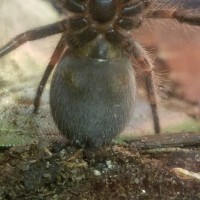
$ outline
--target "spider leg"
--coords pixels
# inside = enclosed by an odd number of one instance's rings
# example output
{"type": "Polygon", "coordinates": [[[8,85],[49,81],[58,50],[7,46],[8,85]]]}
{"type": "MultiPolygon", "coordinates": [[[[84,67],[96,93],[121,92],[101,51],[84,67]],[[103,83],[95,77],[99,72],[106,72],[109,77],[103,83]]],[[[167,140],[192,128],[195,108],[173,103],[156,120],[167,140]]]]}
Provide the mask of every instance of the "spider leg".
{"type": "Polygon", "coordinates": [[[124,6],[122,9],[122,16],[133,16],[137,15],[142,12],[142,11],[150,6],[150,0],[139,0],[137,1],[132,3],[128,3],[130,4],[124,6]]]}
{"type": "Polygon", "coordinates": [[[62,36],[59,42],[54,51],[53,55],[52,55],[49,63],[45,71],[37,89],[37,91],[34,100],[34,108],[33,113],[37,113],[39,108],[41,96],[43,92],[43,91],[48,79],[54,68],[59,61],[66,50],[66,44],[64,40],[64,36],[62,36]]]}
{"type": "Polygon", "coordinates": [[[124,44],[123,49],[124,47],[126,54],[127,52],[130,56],[134,56],[135,59],[142,69],[144,76],[144,81],[146,88],[147,95],[149,100],[152,112],[154,125],[154,130],[156,134],[159,134],[160,132],[160,126],[158,113],[157,104],[156,91],[154,83],[153,74],[153,62],[144,48],[136,42],[126,41],[124,44]]]}
{"type": "Polygon", "coordinates": [[[147,13],[146,17],[149,18],[160,18],[164,19],[166,18],[171,19],[175,19],[181,23],[186,23],[191,25],[200,26],[200,14],[198,14],[194,12],[188,12],[187,10],[173,9],[172,10],[168,9],[161,9],[159,10],[153,10],[148,13],[147,13]]]}
{"type": "Polygon", "coordinates": [[[35,29],[30,30],[19,35],[14,38],[4,46],[1,48],[0,49],[0,58],[12,51],[23,44],[28,41],[31,41],[39,39],[46,37],[63,32],[66,30],[67,26],[67,20],[62,20],[62,21],[51,24],[44,26],[39,27],[35,29]]]}

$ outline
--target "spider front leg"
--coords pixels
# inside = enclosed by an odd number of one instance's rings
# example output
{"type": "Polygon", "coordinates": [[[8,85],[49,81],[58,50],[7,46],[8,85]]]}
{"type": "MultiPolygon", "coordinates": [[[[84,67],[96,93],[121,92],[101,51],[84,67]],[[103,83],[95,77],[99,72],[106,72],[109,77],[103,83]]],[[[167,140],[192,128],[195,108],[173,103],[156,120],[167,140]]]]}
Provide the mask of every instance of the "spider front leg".
{"type": "Polygon", "coordinates": [[[39,85],[37,89],[36,95],[34,101],[34,108],[33,113],[37,113],[39,108],[41,96],[43,92],[43,91],[48,79],[54,68],[61,58],[64,53],[65,53],[66,49],[66,44],[64,40],[65,39],[64,35],[63,35],[60,40],[55,50],[54,51],[53,55],[52,55],[49,63],[44,73],[39,85]]]}
{"type": "Polygon", "coordinates": [[[123,46],[124,49],[126,53],[128,53],[129,56],[134,56],[135,59],[139,65],[142,69],[144,81],[148,98],[148,100],[149,100],[152,112],[154,125],[154,130],[156,134],[159,134],[160,132],[160,126],[158,113],[157,104],[156,91],[154,83],[153,72],[153,62],[144,48],[136,42],[126,41],[123,46]]]}
{"type": "Polygon", "coordinates": [[[147,13],[146,17],[149,18],[161,18],[165,19],[166,18],[171,19],[175,19],[181,23],[186,23],[191,25],[200,26],[200,14],[199,14],[192,12],[188,12],[187,10],[173,9],[162,9],[160,10],[153,10],[148,13],[147,13]]]}
{"type": "Polygon", "coordinates": [[[17,36],[0,49],[0,58],[12,51],[14,50],[23,44],[29,41],[31,41],[39,39],[53,35],[58,34],[65,31],[67,27],[67,21],[65,20],[61,20],[63,21],[58,22],[48,25],[37,28],[23,33],[17,36]]]}
{"type": "MultiPolygon", "coordinates": [[[[67,20],[63,20],[59,22],[37,28],[23,33],[17,36],[5,45],[4,47],[0,48],[0,58],[27,42],[39,39],[46,37],[64,32],[67,28],[67,20]]],[[[46,69],[41,81],[40,82],[34,101],[34,111],[32,112],[36,113],[38,110],[41,96],[43,92],[44,87],[55,65],[56,65],[60,58],[63,53],[66,46],[64,40],[63,42],[63,37],[62,37],[54,52],[46,69]]]]}

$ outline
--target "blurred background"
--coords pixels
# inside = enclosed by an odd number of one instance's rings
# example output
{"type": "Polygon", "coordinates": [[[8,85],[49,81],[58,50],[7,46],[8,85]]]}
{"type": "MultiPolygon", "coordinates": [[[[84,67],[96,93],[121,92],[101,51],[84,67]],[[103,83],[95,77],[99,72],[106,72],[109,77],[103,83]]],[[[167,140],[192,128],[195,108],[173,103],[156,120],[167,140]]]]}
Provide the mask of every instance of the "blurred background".
{"type": "MultiPolygon", "coordinates": [[[[133,38],[143,44],[149,51],[155,61],[157,74],[160,76],[159,84],[159,111],[161,119],[162,133],[184,132],[188,131],[197,132],[200,130],[199,118],[200,114],[199,104],[200,100],[200,28],[192,26],[180,24],[171,20],[146,20],[141,28],[133,32],[133,38]]],[[[32,42],[26,44],[4,57],[0,61],[0,145],[9,145],[13,143],[21,144],[31,142],[37,136],[41,137],[45,140],[61,138],[52,120],[48,104],[48,100],[49,84],[46,88],[42,98],[42,104],[40,114],[36,116],[30,115],[33,108],[32,104],[38,84],[47,65],[51,55],[61,35],[57,35],[47,38],[32,42]]],[[[61,20],[65,14],[62,9],[58,4],[56,0],[30,0],[27,2],[23,0],[0,0],[0,47],[7,43],[10,39],[23,32],[34,28],[61,20]]],[[[151,113],[150,109],[139,83],[138,84],[138,96],[135,108],[135,113],[132,120],[127,128],[123,133],[127,136],[135,136],[149,134],[153,134],[151,113]]],[[[164,2],[168,7],[179,6],[183,9],[199,11],[200,3],[198,0],[170,0],[164,2]]]]}

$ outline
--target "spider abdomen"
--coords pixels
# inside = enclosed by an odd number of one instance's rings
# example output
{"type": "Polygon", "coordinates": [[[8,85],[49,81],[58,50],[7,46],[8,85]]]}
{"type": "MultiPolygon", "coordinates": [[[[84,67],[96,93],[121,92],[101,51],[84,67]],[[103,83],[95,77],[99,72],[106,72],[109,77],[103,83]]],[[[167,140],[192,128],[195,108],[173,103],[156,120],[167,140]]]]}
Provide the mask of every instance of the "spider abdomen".
{"type": "Polygon", "coordinates": [[[109,143],[117,135],[122,132],[132,116],[135,99],[136,87],[134,74],[131,63],[128,58],[121,58],[102,60],[88,57],[83,59],[72,54],[63,58],[57,67],[52,80],[50,95],[50,104],[54,120],[60,130],[73,144],[90,148],[96,148],[109,143]]]}

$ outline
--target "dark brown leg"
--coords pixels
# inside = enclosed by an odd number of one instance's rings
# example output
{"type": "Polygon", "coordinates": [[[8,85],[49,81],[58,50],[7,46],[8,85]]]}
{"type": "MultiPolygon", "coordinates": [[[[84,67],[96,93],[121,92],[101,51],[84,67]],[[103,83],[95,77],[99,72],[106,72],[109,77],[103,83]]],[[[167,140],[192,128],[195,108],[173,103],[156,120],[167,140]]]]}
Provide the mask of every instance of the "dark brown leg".
{"type": "Polygon", "coordinates": [[[46,69],[41,80],[39,85],[37,89],[36,95],[34,101],[34,108],[33,113],[37,113],[40,103],[41,96],[43,92],[44,88],[51,73],[55,66],[59,61],[61,58],[63,54],[66,50],[67,49],[66,44],[64,40],[64,36],[62,36],[54,52],[46,69]]]}
{"type": "Polygon", "coordinates": [[[63,32],[66,30],[67,26],[67,20],[63,20],[59,22],[37,28],[23,33],[17,36],[0,49],[0,58],[12,51],[23,44],[28,41],[31,41],[39,39],[46,37],[63,32]]]}
{"type": "Polygon", "coordinates": [[[152,10],[151,12],[147,13],[146,17],[149,18],[162,18],[175,19],[181,23],[186,23],[191,25],[200,26],[200,14],[198,14],[194,12],[190,12],[186,10],[172,9],[173,10],[167,9],[163,9],[159,10],[152,10]]]}
{"type": "Polygon", "coordinates": [[[149,100],[152,112],[154,124],[154,129],[156,134],[159,134],[160,132],[160,126],[158,114],[157,105],[157,101],[155,88],[153,76],[153,62],[149,56],[148,55],[148,54],[143,47],[138,44],[134,42],[126,41],[126,43],[124,43],[123,48],[124,48],[126,53],[128,53],[129,56],[134,56],[135,59],[138,63],[142,69],[144,77],[144,80],[146,88],[148,99],[149,100]]]}
{"type": "Polygon", "coordinates": [[[129,3],[122,8],[122,16],[133,16],[137,15],[150,6],[150,1],[148,0],[138,0],[138,1],[131,3],[129,3]]]}

